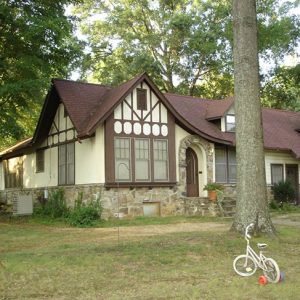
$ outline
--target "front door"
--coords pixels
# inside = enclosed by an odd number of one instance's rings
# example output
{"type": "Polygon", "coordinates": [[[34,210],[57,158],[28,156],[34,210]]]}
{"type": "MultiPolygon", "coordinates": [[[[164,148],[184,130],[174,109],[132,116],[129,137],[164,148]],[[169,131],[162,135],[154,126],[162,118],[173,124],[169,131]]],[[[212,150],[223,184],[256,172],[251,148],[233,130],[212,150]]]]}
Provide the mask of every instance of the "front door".
{"type": "Polygon", "coordinates": [[[298,169],[298,165],[291,164],[287,164],[286,167],[286,180],[290,181],[294,189],[296,194],[295,201],[298,205],[299,203],[299,188],[298,169]]]}
{"type": "Polygon", "coordinates": [[[196,153],[190,148],[187,148],[186,153],[186,165],[187,163],[186,170],[186,177],[187,193],[187,197],[198,197],[199,195],[198,171],[198,162],[196,153]]]}

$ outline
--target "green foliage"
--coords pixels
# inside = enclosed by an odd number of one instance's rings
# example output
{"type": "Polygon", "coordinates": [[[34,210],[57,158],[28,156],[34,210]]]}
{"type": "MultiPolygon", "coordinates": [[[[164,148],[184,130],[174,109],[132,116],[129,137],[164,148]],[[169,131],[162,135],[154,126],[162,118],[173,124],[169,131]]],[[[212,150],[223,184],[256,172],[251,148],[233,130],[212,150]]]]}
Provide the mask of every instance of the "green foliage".
{"type": "Polygon", "coordinates": [[[266,83],[263,88],[262,97],[262,102],[263,106],[287,110],[300,111],[300,64],[299,64],[292,68],[288,68],[282,67],[276,69],[273,75],[271,80],[266,83]]]}
{"type": "Polygon", "coordinates": [[[273,188],[272,188],[274,196],[274,200],[278,202],[289,202],[294,201],[295,197],[295,191],[290,181],[281,181],[279,182],[274,184],[273,188]]]}
{"type": "MultiPolygon", "coordinates": [[[[158,1],[142,0],[104,1],[84,0],[76,6],[76,14],[80,16],[82,32],[86,35],[91,52],[85,61],[85,71],[90,75],[92,80],[110,84],[118,84],[144,71],[148,73],[162,90],[210,98],[222,98],[233,94],[232,65],[232,31],[231,0],[219,1],[196,1],[192,0],[158,1]]],[[[260,56],[277,64],[284,55],[293,53],[299,40],[299,19],[291,11],[298,3],[289,1],[269,0],[257,2],[258,10],[260,56]]]]}
{"type": "Polygon", "coordinates": [[[35,205],[34,210],[34,215],[37,216],[47,216],[53,219],[60,218],[64,218],[68,216],[69,212],[64,195],[64,190],[62,189],[58,189],[49,193],[49,198],[44,200],[42,200],[37,204],[35,205]]]}
{"type": "Polygon", "coordinates": [[[32,135],[40,110],[43,99],[52,77],[66,77],[79,63],[78,59],[81,51],[80,43],[73,35],[75,19],[65,16],[65,7],[75,1],[71,0],[54,1],[44,0],[29,0],[25,1],[9,0],[2,0],[0,7],[0,121],[0,148],[4,148],[16,140],[32,135]]]}
{"type": "Polygon", "coordinates": [[[222,191],[224,190],[224,186],[222,184],[213,182],[209,182],[211,183],[207,183],[204,187],[203,190],[210,191],[222,191]]]}
{"type": "Polygon", "coordinates": [[[102,207],[100,201],[101,200],[94,200],[96,201],[91,200],[85,203],[83,201],[83,195],[82,192],[78,197],[78,198],[75,202],[75,204],[74,208],[70,211],[70,213],[68,217],[68,223],[73,226],[80,227],[87,227],[95,225],[97,221],[101,220],[102,207]]]}

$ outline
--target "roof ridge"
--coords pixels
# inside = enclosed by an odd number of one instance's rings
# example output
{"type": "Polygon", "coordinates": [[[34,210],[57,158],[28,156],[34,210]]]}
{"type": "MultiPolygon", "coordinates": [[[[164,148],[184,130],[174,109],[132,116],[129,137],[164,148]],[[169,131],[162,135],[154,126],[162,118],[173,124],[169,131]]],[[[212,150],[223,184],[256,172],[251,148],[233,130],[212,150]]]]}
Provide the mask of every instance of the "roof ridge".
{"type": "Polygon", "coordinates": [[[300,111],[292,111],[284,109],[273,108],[269,107],[262,107],[262,109],[266,110],[270,110],[275,111],[289,113],[300,114],[300,111]]]}
{"type": "Polygon", "coordinates": [[[106,87],[111,88],[116,88],[113,86],[104,84],[96,83],[92,83],[80,81],[71,80],[67,79],[56,78],[52,78],[52,81],[56,80],[59,81],[63,81],[70,82],[78,84],[91,85],[106,87]]]}
{"type": "MultiPolygon", "coordinates": [[[[196,100],[214,101],[217,100],[218,102],[218,99],[214,99],[202,98],[197,96],[185,95],[178,94],[174,93],[166,92],[162,94],[167,95],[173,95],[181,97],[185,97],[192,98],[196,100]]],[[[223,100],[222,98],[221,100],[223,100]]]]}

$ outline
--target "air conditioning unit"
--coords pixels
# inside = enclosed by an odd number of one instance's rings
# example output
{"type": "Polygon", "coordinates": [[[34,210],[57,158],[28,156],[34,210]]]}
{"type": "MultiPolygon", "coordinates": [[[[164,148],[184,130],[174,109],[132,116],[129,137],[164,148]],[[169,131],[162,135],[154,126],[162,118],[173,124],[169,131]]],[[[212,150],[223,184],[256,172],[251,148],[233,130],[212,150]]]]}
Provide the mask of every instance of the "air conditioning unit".
{"type": "Polygon", "coordinates": [[[13,200],[13,215],[31,215],[33,212],[33,202],[32,195],[20,194],[16,194],[13,200]]]}

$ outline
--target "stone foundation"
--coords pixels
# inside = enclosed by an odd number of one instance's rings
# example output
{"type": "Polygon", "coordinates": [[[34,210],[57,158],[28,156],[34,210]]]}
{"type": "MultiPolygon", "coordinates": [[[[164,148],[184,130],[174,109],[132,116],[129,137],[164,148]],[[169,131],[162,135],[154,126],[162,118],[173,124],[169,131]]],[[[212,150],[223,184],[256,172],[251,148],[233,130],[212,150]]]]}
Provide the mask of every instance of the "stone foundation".
{"type": "MultiPolygon", "coordinates": [[[[186,197],[180,191],[180,187],[169,188],[165,187],[157,188],[112,188],[108,189],[98,183],[91,185],[81,185],[60,187],[65,191],[65,196],[68,206],[72,207],[77,199],[82,195],[83,201],[100,199],[103,209],[103,218],[107,219],[118,216],[126,218],[131,218],[144,215],[144,206],[149,204],[158,205],[158,215],[163,216],[180,215],[216,216],[221,214],[219,206],[215,203],[211,202],[206,198],[194,197],[186,197]]],[[[0,202],[12,204],[12,200],[19,192],[27,194],[31,193],[35,202],[44,197],[44,192],[45,188],[38,188],[36,189],[11,189],[0,192],[0,202]]],[[[229,211],[227,215],[233,215],[235,207],[236,191],[235,185],[226,185],[224,192],[224,209],[229,211]]],[[[272,199],[271,187],[268,187],[268,199],[272,199]]],[[[58,187],[48,187],[49,194],[58,187]]]]}
{"type": "MultiPolygon", "coordinates": [[[[107,219],[119,216],[123,218],[131,218],[145,215],[145,205],[148,209],[152,205],[157,208],[157,215],[161,216],[188,215],[215,216],[219,215],[219,209],[217,204],[211,202],[206,198],[190,198],[181,196],[176,187],[172,188],[160,187],[162,188],[113,188],[107,189],[102,185],[96,184],[94,185],[81,185],[60,187],[65,191],[65,196],[68,206],[72,207],[77,199],[82,197],[83,201],[88,201],[92,199],[99,199],[103,207],[103,211],[102,218],[107,219]]],[[[37,189],[10,189],[4,192],[2,196],[6,203],[12,204],[12,199],[19,193],[32,194],[35,202],[44,199],[44,187],[37,189]]],[[[49,193],[58,188],[47,188],[49,193]]]]}

